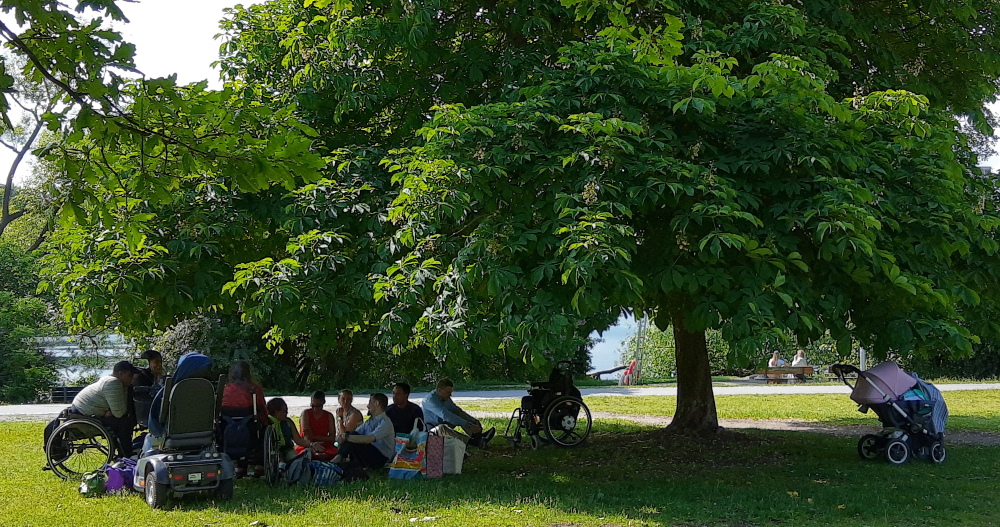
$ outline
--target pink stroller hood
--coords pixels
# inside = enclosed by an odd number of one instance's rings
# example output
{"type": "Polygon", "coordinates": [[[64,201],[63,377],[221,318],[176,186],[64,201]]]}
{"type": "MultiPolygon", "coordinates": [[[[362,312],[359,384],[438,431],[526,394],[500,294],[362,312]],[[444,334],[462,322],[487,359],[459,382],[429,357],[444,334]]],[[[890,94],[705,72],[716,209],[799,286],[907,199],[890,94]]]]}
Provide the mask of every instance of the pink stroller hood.
{"type": "Polygon", "coordinates": [[[890,399],[886,399],[873,386],[859,378],[849,398],[859,404],[869,405],[882,403],[888,400],[894,400],[918,383],[916,379],[904,371],[895,362],[885,362],[863,372],[862,376],[871,380],[888,395],[890,399]]]}

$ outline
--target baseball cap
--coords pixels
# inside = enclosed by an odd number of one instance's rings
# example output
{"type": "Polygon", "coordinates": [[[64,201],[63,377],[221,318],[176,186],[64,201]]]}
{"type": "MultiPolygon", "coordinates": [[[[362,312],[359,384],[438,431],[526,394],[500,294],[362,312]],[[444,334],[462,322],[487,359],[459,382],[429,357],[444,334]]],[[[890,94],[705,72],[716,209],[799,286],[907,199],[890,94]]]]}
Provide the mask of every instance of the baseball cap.
{"type": "Polygon", "coordinates": [[[114,365],[112,372],[117,373],[124,371],[129,371],[133,374],[137,374],[140,373],[140,370],[132,365],[129,361],[120,361],[114,365]]]}

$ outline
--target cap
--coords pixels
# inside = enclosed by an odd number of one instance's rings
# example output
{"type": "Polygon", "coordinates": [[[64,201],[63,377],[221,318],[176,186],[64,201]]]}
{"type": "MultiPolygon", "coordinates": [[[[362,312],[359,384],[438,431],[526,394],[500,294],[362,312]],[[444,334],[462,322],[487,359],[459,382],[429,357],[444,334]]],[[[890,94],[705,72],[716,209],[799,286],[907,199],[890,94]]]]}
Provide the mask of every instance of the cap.
{"type": "Polygon", "coordinates": [[[158,359],[162,360],[162,355],[157,351],[152,349],[148,349],[142,353],[139,357],[140,359],[144,359],[148,360],[153,359],[158,359]]]}
{"type": "Polygon", "coordinates": [[[140,370],[132,365],[129,361],[120,361],[114,365],[112,372],[115,374],[124,371],[129,371],[133,374],[137,374],[140,373],[140,370]]]}

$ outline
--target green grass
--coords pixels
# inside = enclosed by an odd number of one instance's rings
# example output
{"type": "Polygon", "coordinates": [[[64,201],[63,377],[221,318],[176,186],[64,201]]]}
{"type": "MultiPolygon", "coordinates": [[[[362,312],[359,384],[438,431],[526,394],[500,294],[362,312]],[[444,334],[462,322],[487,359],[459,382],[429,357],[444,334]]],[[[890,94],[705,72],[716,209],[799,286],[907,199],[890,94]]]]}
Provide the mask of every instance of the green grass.
{"type": "Polygon", "coordinates": [[[995,475],[1000,465],[1000,447],[951,447],[947,461],[939,466],[920,461],[896,468],[881,462],[861,462],[855,453],[855,440],[803,433],[750,432],[745,434],[728,433],[709,441],[662,436],[662,432],[622,422],[598,421],[589,442],[580,449],[512,450],[499,439],[489,452],[473,451],[463,475],[430,481],[393,481],[380,474],[366,482],[323,488],[270,488],[258,480],[238,480],[233,502],[217,504],[208,498],[184,499],[171,510],[151,511],[138,495],[82,498],[73,482],[63,482],[39,468],[44,461],[38,445],[42,424],[0,422],[0,525],[31,526],[65,525],[75,527],[117,525],[165,526],[271,526],[344,525],[523,526],[671,526],[856,525],[860,526],[935,525],[995,525],[997,516],[991,498],[1000,486],[995,475]]]}
{"type": "MultiPolygon", "coordinates": [[[[728,395],[715,397],[719,417],[725,419],[796,419],[836,425],[865,424],[878,424],[873,413],[861,414],[846,394],[812,394],[804,395],[776,394],[772,395],[728,395]]],[[[1000,432],[1000,391],[993,390],[947,391],[944,396],[949,408],[948,428],[952,430],[970,430],[1000,432]]],[[[638,396],[634,397],[600,396],[584,398],[592,412],[610,412],[635,415],[670,416],[675,412],[676,396],[638,396]]],[[[520,401],[513,399],[490,399],[486,400],[463,402],[463,408],[467,410],[498,411],[511,411],[520,401]]]]}

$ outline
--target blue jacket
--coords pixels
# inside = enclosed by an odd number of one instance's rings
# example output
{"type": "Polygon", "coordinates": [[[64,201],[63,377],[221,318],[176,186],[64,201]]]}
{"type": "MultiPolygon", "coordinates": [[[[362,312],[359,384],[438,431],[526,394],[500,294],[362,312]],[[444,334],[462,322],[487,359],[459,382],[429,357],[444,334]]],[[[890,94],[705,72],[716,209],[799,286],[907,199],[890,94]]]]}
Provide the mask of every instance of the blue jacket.
{"type": "Polygon", "coordinates": [[[447,424],[455,427],[477,422],[477,420],[465,412],[453,402],[451,398],[446,400],[441,397],[436,390],[432,390],[423,400],[421,404],[423,410],[425,423],[429,429],[441,424],[447,424]]]}
{"type": "MultiPolygon", "coordinates": [[[[209,357],[197,352],[190,352],[182,356],[178,361],[176,372],[173,376],[173,384],[188,378],[206,377],[209,373],[213,363],[209,357]]],[[[150,436],[163,436],[165,432],[164,426],[159,420],[164,394],[162,388],[154,397],[150,410],[148,425],[150,436]]],[[[214,405],[214,400],[210,403],[214,405]]]]}

